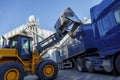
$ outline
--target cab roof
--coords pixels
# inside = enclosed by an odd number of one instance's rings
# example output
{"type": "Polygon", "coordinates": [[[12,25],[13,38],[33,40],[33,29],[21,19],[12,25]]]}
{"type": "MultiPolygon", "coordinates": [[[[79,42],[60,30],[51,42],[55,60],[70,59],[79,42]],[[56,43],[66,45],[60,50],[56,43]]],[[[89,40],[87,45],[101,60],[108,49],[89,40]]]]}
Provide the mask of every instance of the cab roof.
{"type": "Polygon", "coordinates": [[[30,38],[33,39],[33,38],[27,35],[19,34],[17,34],[13,36],[8,38],[8,40],[12,39],[19,36],[22,37],[30,38]]]}

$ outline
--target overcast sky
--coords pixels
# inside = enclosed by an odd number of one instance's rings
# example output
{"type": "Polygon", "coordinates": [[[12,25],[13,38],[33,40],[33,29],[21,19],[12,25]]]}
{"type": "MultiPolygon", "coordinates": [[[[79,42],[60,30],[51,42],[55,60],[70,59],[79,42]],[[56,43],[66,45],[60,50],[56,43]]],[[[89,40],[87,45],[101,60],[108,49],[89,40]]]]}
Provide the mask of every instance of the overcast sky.
{"type": "Polygon", "coordinates": [[[28,21],[28,17],[31,15],[34,15],[39,21],[40,26],[39,26],[40,28],[54,31],[54,25],[56,22],[61,13],[68,7],[70,7],[78,16],[82,21],[84,17],[86,17],[90,18],[90,8],[97,4],[98,4],[103,0],[0,0],[0,29],[1,27],[0,32],[0,36],[13,29],[21,25],[26,23],[28,21]]]}

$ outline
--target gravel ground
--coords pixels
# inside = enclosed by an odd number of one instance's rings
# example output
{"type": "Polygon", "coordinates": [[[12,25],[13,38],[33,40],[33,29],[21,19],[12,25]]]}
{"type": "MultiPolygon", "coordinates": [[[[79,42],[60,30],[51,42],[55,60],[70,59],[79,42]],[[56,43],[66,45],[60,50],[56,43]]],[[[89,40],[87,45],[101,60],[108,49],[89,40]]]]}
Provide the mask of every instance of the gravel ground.
{"type": "MultiPolygon", "coordinates": [[[[70,70],[60,70],[58,75],[56,79],[53,80],[120,80],[120,75],[119,77],[115,77],[109,74],[99,72],[93,73],[85,73],[87,72],[82,73],[77,71],[78,70],[72,69],[68,69],[70,70]]],[[[34,75],[34,76],[29,75],[25,77],[24,80],[38,80],[38,77],[34,75]]]]}

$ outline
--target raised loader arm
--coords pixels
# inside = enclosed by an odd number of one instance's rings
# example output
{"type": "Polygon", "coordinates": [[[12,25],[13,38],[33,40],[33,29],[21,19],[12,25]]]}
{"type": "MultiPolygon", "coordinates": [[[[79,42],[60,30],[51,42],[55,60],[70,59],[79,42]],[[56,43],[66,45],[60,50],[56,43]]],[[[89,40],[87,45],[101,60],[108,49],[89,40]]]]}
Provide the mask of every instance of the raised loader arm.
{"type": "Polygon", "coordinates": [[[82,23],[73,11],[69,8],[67,8],[58,19],[54,27],[56,31],[55,33],[51,35],[47,38],[42,40],[42,41],[38,43],[36,47],[39,53],[40,53],[46,49],[51,47],[58,43],[59,41],[63,39],[63,37],[67,34],[72,35],[75,30],[76,30],[78,26],[82,24],[82,23]]]}

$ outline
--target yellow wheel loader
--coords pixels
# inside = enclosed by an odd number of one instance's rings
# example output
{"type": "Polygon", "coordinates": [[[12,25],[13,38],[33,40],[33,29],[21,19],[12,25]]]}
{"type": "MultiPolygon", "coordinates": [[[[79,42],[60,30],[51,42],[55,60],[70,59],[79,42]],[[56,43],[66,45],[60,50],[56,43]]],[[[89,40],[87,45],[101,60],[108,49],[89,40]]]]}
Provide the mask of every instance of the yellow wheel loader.
{"type": "Polygon", "coordinates": [[[31,48],[31,42],[32,38],[27,36],[21,35],[16,35],[10,38],[9,39],[9,46],[4,47],[6,48],[0,49],[0,80],[24,80],[25,73],[26,74],[28,74],[33,73],[31,74],[36,75],[40,78],[38,79],[45,80],[53,79],[57,76],[58,72],[58,68],[57,65],[54,61],[50,60],[42,60],[42,56],[45,54],[48,49],[47,49],[44,51],[39,55],[38,55],[36,50],[35,49],[32,53],[31,48]]]}

